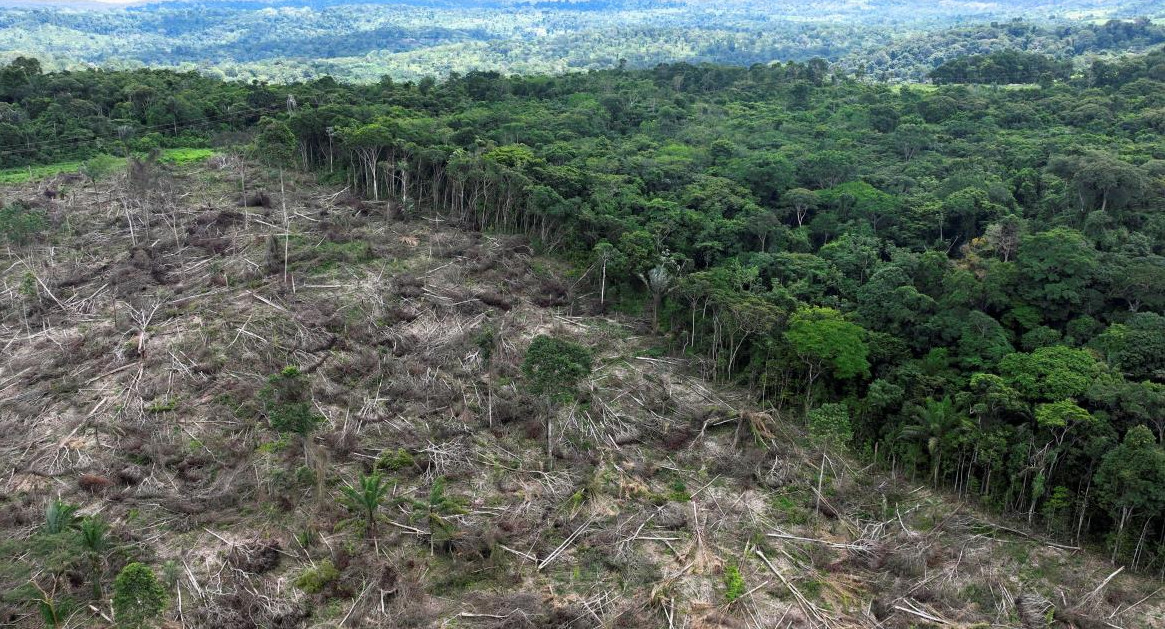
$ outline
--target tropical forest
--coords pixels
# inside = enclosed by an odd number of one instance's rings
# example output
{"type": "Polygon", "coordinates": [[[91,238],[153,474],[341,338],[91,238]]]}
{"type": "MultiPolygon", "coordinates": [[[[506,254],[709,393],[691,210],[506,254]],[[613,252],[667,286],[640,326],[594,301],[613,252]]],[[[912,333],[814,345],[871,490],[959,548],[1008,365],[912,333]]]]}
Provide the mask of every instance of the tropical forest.
{"type": "Polygon", "coordinates": [[[597,2],[182,3],[117,6],[26,3],[0,8],[0,431],[0,627],[921,628],[1165,628],[1165,27],[1159,2],[1032,2],[950,8],[917,3],[597,2]],[[271,38],[241,36],[261,24],[271,38]]]}

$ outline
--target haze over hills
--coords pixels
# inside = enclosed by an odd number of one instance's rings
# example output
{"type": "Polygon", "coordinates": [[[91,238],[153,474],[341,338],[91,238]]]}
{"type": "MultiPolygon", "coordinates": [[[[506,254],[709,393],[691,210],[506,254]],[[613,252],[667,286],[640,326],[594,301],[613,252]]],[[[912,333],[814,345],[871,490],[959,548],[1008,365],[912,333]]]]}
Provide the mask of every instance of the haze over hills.
{"type": "MultiPolygon", "coordinates": [[[[159,66],[197,69],[228,78],[292,81],[329,74],[342,79],[376,81],[384,74],[402,80],[480,69],[507,73],[558,72],[615,67],[623,60],[633,68],[678,61],[744,64],[807,60],[816,56],[857,69],[868,59],[887,53],[868,69],[891,78],[919,79],[943,59],[896,55],[892,47],[905,39],[943,32],[953,27],[1021,18],[1060,30],[1096,28],[1110,18],[1154,17],[1162,13],[1161,1],[1126,3],[1080,0],[1053,2],[1046,0],[1002,3],[881,0],[875,2],[645,1],[514,2],[433,0],[428,2],[309,2],[280,0],[271,2],[163,2],[121,7],[46,4],[0,9],[0,60],[24,54],[38,57],[50,68],[71,68],[94,64],[110,67],[159,66]]],[[[1043,38],[974,37],[982,52],[1013,46],[1063,56],[1064,48],[1043,38]]],[[[1156,39],[1121,38],[1071,53],[1111,54],[1139,50],[1156,39]]]]}

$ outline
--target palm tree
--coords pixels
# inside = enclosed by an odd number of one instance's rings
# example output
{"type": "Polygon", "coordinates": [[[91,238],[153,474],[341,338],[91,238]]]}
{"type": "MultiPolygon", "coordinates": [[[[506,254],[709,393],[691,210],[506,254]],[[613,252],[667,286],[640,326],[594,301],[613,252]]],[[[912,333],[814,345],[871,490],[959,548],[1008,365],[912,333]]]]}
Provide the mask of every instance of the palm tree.
{"type": "Polygon", "coordinates": [[[365,476],[361,476],[358,480],[358,487],[342,487],[343,500],[351,511],[364,518],[366,526],[365,533],[366,537],[376,537],[376,514],[389,487],[383,483],[382,475],[378,472],[365,476]]]}
{"type": "Polygon", "coordinates": [[[82,546],[89,556],[93,593],[94,598],[98,600],[102,599],[102,587],[101,583],[102,571],[102,564],[105,554],[111,546],[111,541],[109,535],[109,525],[97,515],[82,518],[76,527],[81,535],[82,546]]]}
{"type": "Polygon", "coordinates": [[[445,477],[438,477],[433,483],[427,501],[411,500],[415,515],[426,522],[429,528],[430,546],[430,555],[434,554],[434,549],[439,534],[444,541],[452,537],[455,528],[448,516],[465,513],[461,501],[445,494],[446,484],[445,477]]]}
{"type": "Polygon", "coordinates": [[[45,510],[45,532],[51,534],[58,534],[67,530],[73,526],[77,520],[76,512],[79,506],[63,502],[59,498],[48,503],[45,510]]]}
{"type": "Polygon", "coordinates": [[[923,406],[916,406],[914,412],[915,423],[903,426],[900,431],[900,436],[905,439],[923,443],[926,447],[932,467],[932,485],[936,487],[941,473],[944,442],[961,431],[971,426],[970,420],[957,411],[949,397],[945,397],[940,401],[927,398],[923,406]]]}

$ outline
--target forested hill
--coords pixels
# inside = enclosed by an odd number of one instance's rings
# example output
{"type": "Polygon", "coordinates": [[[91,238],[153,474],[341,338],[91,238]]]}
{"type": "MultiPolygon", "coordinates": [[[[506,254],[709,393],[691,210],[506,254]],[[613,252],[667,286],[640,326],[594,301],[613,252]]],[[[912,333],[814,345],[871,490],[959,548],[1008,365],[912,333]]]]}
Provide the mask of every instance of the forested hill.
{"type": "Polygon", "coordinates": [[[401,1],[361,2],[281,0],[260,2],[162,2],[119,8],[86,8],[52,5],[0,8],[0,61],[31,55],[53,69],[78,69],[92,64],[115,68],[150,66],[198,70],[223,78],[292,82],[329,75],[341,80],[372,82],[387,74],[397,80],[476,70],[509,73],[555,73],[619,67],[643,68],[670,62],[707,62],[740,65],[824,58],[850,71],[880,78],[920,81],[931,69],[958,57],[1010,48],[1065,58],[1136,53],[1162,41],[1161,28],[1150,20],[1164,16],[1161,2],[1117,3],[1088,0],[991,3],[884,0],[857,3],[738,0],[731,2],[554,2],[401,1]]]}
{"type": "MultiPolygon", "coordinates": [[[[281,87],[221,82],[196,74],[163,71],[40,73],[34,62],[22,61],[0,71],[0,136],[6,164],[91,157],[80,169],[101,170],[99,152],[144,151],[160,146],[235,146],[253,136],[252,154],[273,164],[308,171],[406,214],[435,212],[472,229],[529,235],[539,250],[574,261],[605,309],[642,314],[670,354],[697,358],[707,379],[746,385],[756,399],[782,412],[837,426],[854,453],[1024,520],[1066,541],[1101,545],[1135,569],[1165,569],[1165,555],[1155,541],[1165,534],[1165,247],[1165,73],[1165,52],[1120,64],[1101,64],[1076,81],[1007,89],[971,86],[893,87],[833,77],[825,64],[736,67],[667,65],[650,70],[509,78],[478,72],[441,81],[348,86],[329,79],[281,87]]],[[[5,236],[12,248],[41,239],[42,209],[10,202],[3,214],[5,236]]]]}

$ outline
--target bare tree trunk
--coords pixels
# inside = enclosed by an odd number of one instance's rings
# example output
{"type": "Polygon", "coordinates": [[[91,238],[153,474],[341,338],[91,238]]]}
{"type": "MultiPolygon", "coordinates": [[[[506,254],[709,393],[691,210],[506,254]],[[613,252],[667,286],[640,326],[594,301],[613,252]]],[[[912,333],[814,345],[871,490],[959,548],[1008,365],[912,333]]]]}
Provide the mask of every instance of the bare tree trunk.
{"type": "Polygon", "coordinates": [[[288,281],[289,237],[290,239],[289,219],[286,202],[284,179],[282,167],[280,170],[281,201],[284,223],[284,241],[283,281],[286,285],[288,281]]]}

